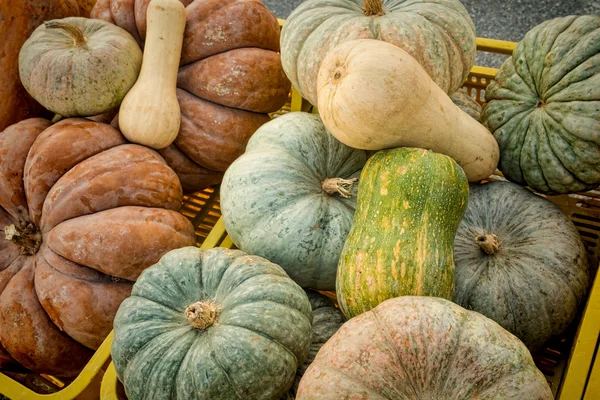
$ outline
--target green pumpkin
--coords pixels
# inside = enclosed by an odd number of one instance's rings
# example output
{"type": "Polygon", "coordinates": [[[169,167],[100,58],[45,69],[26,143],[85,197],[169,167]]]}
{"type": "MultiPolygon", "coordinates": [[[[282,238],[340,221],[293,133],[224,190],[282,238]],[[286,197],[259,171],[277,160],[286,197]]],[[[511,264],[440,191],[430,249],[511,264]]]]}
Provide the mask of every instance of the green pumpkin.
{"type": "Polygon", "coordinates": [[[249,141],[245,153],[234,162],[225,173],[221,187],[221,209],[226,229],[235,245],[246,252],[266,258],[279,265],[302,287],[320,290],[334,290],[338,260],[351,225],[356,203],[356,187],[354,183],[367,159],[366,151],[353,149],[341,143],[327,131],[318,115],[295,112],[277,118],[259,128],[249,141]]]}
{"type": "Polygon", "coordinates": [[[461,89],[452,94],[450,98],[454,104],[458,106],[461,110],[470,116],[477,121],[481,123],[481,105],[469,95],[466,91],[461,89]]]}
{"type": "Polygon", "coordinates": [[[340,307],[346,317],[351,318],[373,308],[389,298],[411,295],[433,296],[452,299],[454,288],[453,240],[468,202],[468,183],[462,168],[451,158],[428,150],[413,148],[399,148],[379,152],[370,158],[362,172],[360,179],[356,212],[352,226],[341,255],[337,273],[337,296],[340,307]]]}
{"type": "Polygon", "coordinates": [[[19,71],[21,82],[29,94],[47,109],[63,116],[92,116],[104,113],[120,105],[121,101],[136,81],[141,67],[142,59],[142,52],[134,38],[125,30],[102,20],[73,17],[44,22],[38,27],[24,44],[19,54],[19,71]]]}
{"type": "Polygon", "coordinates": [[[294,382],[291,389],[281,400],[288,400],[295,399],[299,384],[303,375],[315,358],[321,348],[337,331],[344,323],[345,319],[343,314],[339,309],[335,307],[333,301],[328,297],[315,291],[307,290],[306,292],[313,311],[312,338],[312,342],[309,354],[307,360],[298,368],[294,382]]]}
{"type": "Polygon", "coordinates": [[[569,16],[546,21],[530,30],[516,48],[511,58],[507,59],[486,91],[486,104],[482,114],[482,120],[498,141],[501,154],[499,168],[508,180],[530,187],[539,192],[550,194],[584,191],[597,187],[600,183],[600,106],[600,16],[569,16]]]}
{"type": "Polygon", "coordinates": [[[281,54],[283,69],[293,85],[312,105],[317,105],[317,78],[320,66],[327,54],[341,43],[355,39],[378,39],[400,47],[418,61],[429,75],[446,93],[451,94],[461,87],[475,60],[476,46],[475,27],[465,7],[457,0],[367,0],[363,1],[357,0],[307,0],[298,6],[287,19],[281,34],[281,54]]]}
{"type": "Polygon", "coordinates": [[[445,299],[429,297],[405,296],[388,300],[371,310],[346,322],[322,348],[302,379],[298,391],[297,400],[332,400],[349,399],[376,400],[393,399],[464,400],[468,399],[527,400],[552,400],[553,396],[544,376],[536,367],[529,351],[518,339],[493,321],[478,313],[467,310],[445,299]]]}
{"type": "Polygon", "coordinates": [[[305,292],[287,276],[280,267],[262,258],[248,255],[242,251],[219,248],[203,251],[196,247],[185,247],[168,253],[155,265],[145,270],[135,284],[130,297],[121,304],[114,322],[114,338],[111,354],[119,378],[130,400],[168,399],[177,400],[210,399],[279,399],[292,385],[297,367],[305,361],[311,347],[311,308],[305,292]]]}
{"type": "Polygon", "coordinates": [[[579,306],[584,302],[588,284],[588,262],[585,249],[576,227],[556,205],[520,186],[509,182],[493,182],[482,185],[473,185],[470,190],[468,207],[455,238],[454,252],[456,268],[456,279],[454,301],[464,307],[478,312],[492,319],[518,337],[532,350],[538,350],[552,337],[562,334],[576,316],[579,306]]]}

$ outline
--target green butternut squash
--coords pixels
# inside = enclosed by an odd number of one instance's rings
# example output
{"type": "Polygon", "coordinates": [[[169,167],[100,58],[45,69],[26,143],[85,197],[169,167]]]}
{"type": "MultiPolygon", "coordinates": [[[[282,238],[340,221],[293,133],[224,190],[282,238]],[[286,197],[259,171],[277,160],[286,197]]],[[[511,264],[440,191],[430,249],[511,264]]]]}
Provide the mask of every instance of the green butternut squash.
{"type": "Polygon", "coordinates": [[[343,249],[338,267],[336,286],[339,305],[346,317],[351,318],[375,307],[387,299],[407,295],[430,296],[452,299],[454,291],[454,272],[453,241],[467,205],[469,189],[465,174],[456,162],[449,157],[428,150],[413,148],[399,148],[379,152],[371,157],[362,171],[359,183],[356,212],[350,232],[343,249]]]}

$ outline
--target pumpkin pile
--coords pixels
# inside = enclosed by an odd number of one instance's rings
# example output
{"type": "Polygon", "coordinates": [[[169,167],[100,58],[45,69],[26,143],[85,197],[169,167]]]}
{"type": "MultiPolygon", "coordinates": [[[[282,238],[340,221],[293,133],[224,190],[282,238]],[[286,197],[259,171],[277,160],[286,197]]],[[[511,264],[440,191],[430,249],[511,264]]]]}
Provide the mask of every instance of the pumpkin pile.
{"type": "Polygon", "coordinates": [[[559,207],[538,194],[570,193],[598,187],[599,79],[600,16],[564,17],[542,23],[527,34],[487,89],[484,109],[460,88],[474,63],[476,28],[459,0],[307,0],[292,13],[281,33],[275,16],[258,0],[98,0],[53,0],[49,9],[26,18],[27,6],[14,7],[19,32],[7,46],[1,89],[8,92],[9,114],[0,114],[0,329],[0,369],[23,369],[63,377],[75,377],[112,329],[115,333],[110,355],[129,399],[192,399],[487,398],[552,399],[552,393],[531,355],[570,327],[587,296],[590,267],[579,231],[559,207]],[[179,212],[184,194],[221,182],[221,208],[227,232],[238,249],[196,248],[194,226],[179,212]],[[291,82],[320,113],[293,112],[270,120],[287,100],[291,82]],[[488,182],[498,167],[509,181],[488,182]]]}

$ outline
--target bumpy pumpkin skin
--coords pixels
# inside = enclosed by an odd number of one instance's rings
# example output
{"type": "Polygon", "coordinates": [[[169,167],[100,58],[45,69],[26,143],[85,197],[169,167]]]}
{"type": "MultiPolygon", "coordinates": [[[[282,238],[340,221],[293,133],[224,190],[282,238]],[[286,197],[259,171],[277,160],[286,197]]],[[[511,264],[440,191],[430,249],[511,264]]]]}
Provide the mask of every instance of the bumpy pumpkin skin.
{"type": "Polygon", "coordinates": [[[341,254],[337,272],[336,291],[340,307],[346,317],[351,318],[375,307],[386,299],[402,296],[431,296],[452,299],[454,291],[454,268],[453,247],[454,237],[467,205],[468,197],[468,183],[462,169],[449,157],[426,150],[413,148],[399,148],[379,152],[372,156],[361,173],[356,210],[351,229],[341,254]]]}
{"type": "Polygon", "coordinates": [[[35,29],[45,21],[79,15],[79,8],[75,0],[41,0],[33,1],[12,0],[0,2],[0,37],[4,39],[0,43],[0,76],[3,76],[0,80],[0,131],[13,124],[27,118],[40,116],[47,117],[52,115],[46,110],[27,93],[20,80],[19,73],[18,58],[21,47],[35,29]]]}
{"type": "Polygon", "coordinates": [[[478,312],[492,319],[519,338],[533,351],[539,350],[550,338],[561,334],[575,318],[578,308],[584,301],[588,286],[588,261],[583,243],[575,226],[559,208],[549,201],[515,184],[508,182],[493,182],[488,184],[471,186],[468,207],[456,235],[454,249],[456,268],[456,283],[454,301],[464,307],[478,312]],[[500,244],[493,254],[487,254],[476,241],[485,239],[485,235],[495,235],[500,244]]]}
{"type": "Polygon", "coordinates": [[[119,379],[123,382],[128,399],[229,399],[233,398],[256,399],[279,399],[291,386],[297,366],[305,361],[311,345],[311,307],[304,291],[290,279],[280,267],[260,257],[248,255],[242,251],[219,248],[203,251],[196,247],[188,247],[169,252],[155,265],[144,271],[134,286],[131,296],[122,303],[114,322],[115,338],[112,345],[111,354],[119,379]],[[215,306],[216,314],[201,327],[194,327],[186,317],[186,310],[198,301],[215,306]]]}
{"type": "Polygon", "coordinates": [[[182,190],[176,175],[156,152],[141,146],[127,144],[118,131],[108,125],[73,117],[52,125],[45,119],[27,119],[0,132],[0,229],[15,226],[20,232],[30,226],[31,234],[27,237],[38,240],[33,246],[0,238],[0,342],[6,353],[0,352],[0,363],[11,362],[8,355],[25,367],[34,371],[66,377],[76,375],[112,329],[112,321],[121,301],[129,295],[133,282],[146,267],[153,264],[171,249],[193,245],[195,241],[193,225],[177,211],[182,203],[182,190]]]}
{"type": "MultiPolygon", "coordinates": [[[[279,110],[287,100],[291,84],[284,73],[279,56],[279,27],[276,17],[258,0],[180,0],[186,7],[187,16],[181,58],[177,95],[181,111],[181,126],[174,147],[161,153],[178,175],[186,192],[197,191],[220,182],[224,172],[231,163],[242,154],[248,140],[258,127],[270,120],[267,113],[279,110]]],[[[90,16],[116,24],[131,33],[143,49],[146,27],[146,11],[150,0],[99,0],[90,16]]]]}
{"type": "Polygon", "coordinates": [[[374,309],[350,320],[324,345],[302,379],[299,387],[297,399],[302,400],[358,399],[369,400],[400,399],[512,399],[551,400],[553,396],[544,376],[536,367],[529,351],[518,339],[491,320],[478,313],[466,310],[448,300],[430,297],[405,296],[385,301],[374,309]]]}
{"type": "Polygon", "coordinates": [[[28,92],[46,108],[63,116],[94,116],[108,111],[118,106],[136,81],[141,68],[142,52],[133,37],[122,29],[104,21],[77,17],[52,21],[52,23],[68,24],[79,29],[85,39],[85,43],[76,42],[73,35],[61,28],[51,28],[50,23],[40,25],[22,47],[19,56],[19,69],[21,81],[28,92]]]}
{"type": "Polygon", "coordinates": [[[494,135],[500,146],[501,155],[499,168],[507,179],[547,194],[566,193],[589,190],[600,185],[600,171],[597,167],[600,157],[598,145],[600,138],[600,54],[600,16],[569,16],[546,21],[530,30],[516,48],[511,58],[507,59],[496,76],[486,90],[486,103],[482,115],[482,121],[494,135]]]}
{"type": "Polygon", "coordinates": [[[477,121],[481,123],[481,114],[482,106],[475,100],[464,90],[458,90],[450,96],[452,102],[456,105],[463,111],[477,121]]]}
{"type": "Polygon", "coordinates": [[[313,318],[312,327],[312,342],[307,360],[302,365],[298,367],[292,387],[281,400],[288,400],[295,399],[299,384],[302,377],[315,358],[321,348],[337,331],[345,323],[345,318],[343,314],[339,309],[335,307],[332,300],[326,296],[315,291],[309,290],[305,290],[311,305],[313,318]]]}
{"type": "Polygon", "coordinates": [[[357,179],[367,159],[366,152],[345,146],[328,133],[319,116],[306,113],[290,113],[277,118],[259,128],[248,143],[245,153],[232,164],[226,172],[221,187],[221,208],[226,229],[236,246],[246,252],[264,257],[281,266],[302,287],[320,290],[334,290],[338,260],[346,237],[351,227],[356,201],[356,183],[350,188],[349,198],[342,198],[339,193],[327,194],[321,184],[328,178],[357,179]]]}
{"type": "Polygon", "coordinates": [[[468,74],[474,62],[476,50],[474,25],[463,5],[458,0],[417,1],[383,0],[383,15],[366,16],[362,8],[364,2],[356,0],[309,0],[304,2],[293,11],[286,21],[281,34],[281,54],[283,67],[293,86],[313,105],[317,105],[317,78],[320,66],[328,52],[343,42],[355,39],[376,39],[386,41],[405,50],[420,63],[431,77],[446,93],[451,94],[459,88],[468,74]]]}

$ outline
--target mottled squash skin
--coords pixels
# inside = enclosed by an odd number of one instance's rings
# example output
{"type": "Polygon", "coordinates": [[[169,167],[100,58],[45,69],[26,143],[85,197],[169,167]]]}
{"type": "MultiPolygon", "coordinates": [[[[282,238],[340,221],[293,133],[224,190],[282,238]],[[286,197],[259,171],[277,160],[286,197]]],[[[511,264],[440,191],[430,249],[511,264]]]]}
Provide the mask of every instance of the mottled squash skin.
{"type": "Polygon", "coordinates": [[[389,298],[414,295],[439,297],[452,299],[454,291],[454,274],[453,241],[468,202],[468,182],[462,169],[449,157],[428,150],[413,148],[400,148],[378,152],[370,158],[361,174],[355,216],[340,258],[337,274],[336,291],[339,304],[346,317],[350,318],[370,310],[389,298]]]}
{"type": "Polygon", "coordinates": [[[141,68],[142,53],[138,45],[131,35],[124,30],[104,21],[78,17],[50,21],[39,26],[24,44],[19,54],[19,72],[21,80],[28,93],[49,110],[63,116],[93,116],[107,112],[118,106],[136,81],[141,68]],[[80,37],[66,29],[79,30],[80,37]],[[63,28],[52,28],[53,24],[62,24],[63,28]]]}
{"type": "Polygon", "coordinates": [[[511,58],[507,59],[496,76],[486,90],[486,103],[482,115],[482,120],[498,141],[501,154],[499,168],[508,180],[530,187],[541,193],[553,194],[583,191],[597,187],[600,183],[600,170],[597,166],[600,161],[600,78],[600,16],[569,16],[546,21],[530,30],[516,48],[511,58]]]}
{"type": "Polygon", "coordinates": [[[323,182],[328,178],[357,179],[367,158],[366,151],[353,149],[341,143],[327,131],[318,115],[297,112],[281,116],[262,126],[249,141],[245,153],[232,164],[226,172],[221,187],[221,209],[226,229],[236,246],[246,252],[264,257],[281,266],[302,287],[320,290],[334,290],[338,260],[352,223],[356,201],[356,183],[351,187],[348,199],[337,193],[327,194],[323,188],[323,182]]]}
{"type": "Polygon", "coordinates": [[[277,265],[257,256],[251,256],[241,251],[219,248],[203,251],[196,247],[188,247],[169,252],[155,265],[144,271],[134,286],[130,297],[119,307],[114,324],[115,337],[112,345],[111,354],[117,373],[130,400],[171,399],[175,400],[214,399],[267,399],[278,400],[291,386],[298,366],[305,361],[311,347],[311,306],[304,291],[277,265]],[[188,310],[199,303],[211,306],[214,313],[202,320],[202,326],[191,324],[200,322],[189,318],[188,310]]]}
{"type": "Polygon", "coordinates": [[[13,124],[30,117],[46,117],[50,118],[52,114],[46,110],[28,94],[20,81],[18,59],[21,47],[35,29],[45,21],[55,19],[81,15],[76,0],[5,0],[0,3],[0,39],[0,80],[0,131],[13,124]]]}
{"type": "Polygon", "coordinates": [[[322,348],[300,382],[297,400],[329,400],[350,399],[373,400],[400,399],[427,399],[552,400],[553,396],[544,376],[536,367],[529,351],[518,339],[493,321],[475,312],[467,310],[445,299],[429,297],[405,296],[388,300],[371,310],[346,322],[322,348]]]}
{"type": "Polygon", "coordinates": [[[492,319],[519,338],[533,351],[539,350],[550,338],[562,334],[576,316],[578,309],[584,302],[588,286],[588,261],[585,249],[576,227],[556,205],[520,186],[509,182],[492,182],[487,184],[471,186],[468,207],[455,238],[454,252],[456,267],[456,281],[454,301],[464,307],[478,312],[492,319]],[[486,239],[486,235],[496,235],[499,246],[489,255],[478,243],[486,239]]]}
{"type": "Polygon", "coordinates": [[[376,39],[391,43],[405,50],[420,63],[429,75],[446,93],[451,94],[462,85],[475,60],[476,46],[475,27],[465,7],[457,0],[416,1],[398,0],[383,0],[383,15],[366,16],[363,7],[363,0],[308,0],[299,5],[288,17],[281,33],[281,54],[283,67],[293,86],[313,105],[317,106],[317,78],[320,66],[328,52],[343,42],[358,39],[376,39]]]}
{"type": "Polygon", "coordinates": [[[80,118],[70,118],[53,125],[45,119],[28,119],[9,127],[0,134],[0,288],[0,367],[17,363],[36,372],[68,377],[77,374],[111,330],[114,316],[121,301],[130,294],[132,283],[145,268],[156,263],[168,250],[195,244],[194,228],[188,220],[176,211],[181,207],[183,193],[178,178],[157,153],[147,148],[127,143],[120,133],[108,125],[80,118]],[[11,240],[5,238],[5,233],[15,228],[22,237],[11,240]]]}
{"type": "MultiPolygon", "coordinates": [[[[258,127],[270,120],[268,113],[279,110],[287,100],[291,85],[284,73],[278,53],[280,29],[276,17],[258,0],[180,0],[186,7],[187,17],[182,49],[177,94],[181,111],[181,126],[175,143],[160,152],[178,175],[186,192],[196,191],[221,182],[223,174],[232,161],[242,154],[249,139],[258,127]]],[[[92,17],[114,23],[131,33],[143,48],[146,29],[146,11],[150,0],[99,0],[91,13],[92,17]]]]}
{"type": "Polygon", "coordinates": [[[281,400],[290,400],[295,399],[299,384],[302,377],[315,358],[321,348],[337,331],[345,323],[345,318],[343,314],[339,309],[335,307],[333,301],[328,297],[315,291],[309,290],[305,290],[311,305],[313,318],[312,327],[312,342],[307,360],[302,365],[298,367],[292,387],[281,400]]]}

